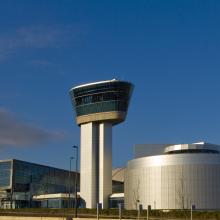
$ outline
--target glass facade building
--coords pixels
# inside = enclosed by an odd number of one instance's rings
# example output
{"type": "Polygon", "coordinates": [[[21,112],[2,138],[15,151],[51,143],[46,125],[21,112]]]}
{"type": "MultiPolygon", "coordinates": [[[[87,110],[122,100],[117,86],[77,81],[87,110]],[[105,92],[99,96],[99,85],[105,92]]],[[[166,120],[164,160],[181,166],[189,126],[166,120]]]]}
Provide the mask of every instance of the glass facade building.
{"type": "MultiPolygon", "coordinates": [[[[54,208],[63,208],[74,207],[75,179],[75,172],[70,172],[67,170],[31,163],[19,160],[11,159],[13,160],[4,160],[0,161],[0,208],[24,208],[31,207],[54,208]],[[70,193],[70,201],[69,198],[69,191],[70,193]]],[[[112,179],[112,193],[124,193],[124,183],[120,181],[112,179]]],[[[110,207],[113,208],[117,207],[116,203],[119,202],[120,198],[110,198],[110,203],[110,207]]],[[[79,182],[79,175],[81,174],[77,173],[77,177],[78,181],[77,186],[78,186],[77,190],[79,193],[79,182]]],[[[78,206],[80,201],[78,197],[78,206]]]]}
{"type": "MultiPolygon", "coordinates": [[[[18,160],[12,159],[13,160],[0,161],[0,192],[1,208],[7,208],[13,206],[14,208],[18,207],[22,207],[41,206],[39,203],[32,200],[33,196],[41,195],[45,194],[66,193],[74,193],[75,189],[74,185],[75,181],[75,177],[80,173],[71,172],[64,170],[47,166],[36,164],[18,160]]],[[[79,181],[79,176],[77,178],[79,181]]],[[[77,185],[79,186],[79,182],[77,185]]]]}

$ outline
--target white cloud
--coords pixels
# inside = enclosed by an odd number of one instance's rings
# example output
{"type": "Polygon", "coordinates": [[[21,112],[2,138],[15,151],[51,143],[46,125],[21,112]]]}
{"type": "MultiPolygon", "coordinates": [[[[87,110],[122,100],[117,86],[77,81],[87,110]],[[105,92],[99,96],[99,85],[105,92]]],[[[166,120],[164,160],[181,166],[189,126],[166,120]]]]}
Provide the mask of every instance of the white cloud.
{"type": "Polygon", "coordinates": [[[9,57],[16,53],[20,49],[33,49],[54,48],[58,48],[64,46],[68,46],[76,42],[80,37],[80,36],[86,34],[80,28],[71,26],[65,26],[59,25],[55,26],[51,26],[37,25],[39,26],[22,27],[6,32],[0,32],[0,58],[1,60],[9,57]]]}

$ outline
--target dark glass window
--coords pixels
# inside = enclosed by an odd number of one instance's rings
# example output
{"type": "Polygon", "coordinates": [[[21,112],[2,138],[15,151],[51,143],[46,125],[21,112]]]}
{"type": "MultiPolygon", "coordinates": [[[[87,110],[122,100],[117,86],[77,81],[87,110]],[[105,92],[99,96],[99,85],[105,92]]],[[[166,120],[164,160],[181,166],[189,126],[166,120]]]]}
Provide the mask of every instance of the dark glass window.
{"type": "MultiPolygon", "coordinates": [[[[34,194],[37,195],[41,194],[58,193],[64,193],[69,192],[69,171],[64,170],[45,166],[34,164],[17,160],[14,160],[14,191],[17,192],[26,192],[30,191],[34,194]]],[[[70,191],[74,193],[74,187],[75,173],[71,171],[71,182],[74,183],[70,187],[70,191]]]]}
{"type": "Polygon", "coordinates": [[[73,90],[70,93],[72,100],[72,102],[75,108],[77,116],[78,116],[95,113],[113,111],[121,111],[126,112],[128,107],[130,97],[132,90],[132,85],[129,83],[125,82],[121,82],[115,81],[117,82],[113,82],[101,84],[96,84],[84,87],[80,87],[73,90]]]}
{"type": "Polygon", "coordinates": [[[82,96],[75,99],[75,106],[77,106],[87,104],[99,102],[105,101],[116,100],[123,100],[121,101],[127,100],[129,99],[128,94],[123,92],[112,92],[112,91],[110,92],[100,93],[92,95],[86,96],[82,96]]]}
{"type": "Polygon", "coordinates": [[[10,187],[11,172],[12,170],[12,162],[10,161],[6,162],[0,162],[0,187],[10,187]]]}
{"type": "Polygon", "coordinates": [[[119,82],[115,81],[117,82],[113,82],[90,85],[90,86],[76,88],[74,91],[74,96],[77,97],[81,96],[86,95],[103,92],[112,91],[123,91],[127,93],[131,92],[130,91],[131,84],[126,82],[119,82]]]}
{"type": "Polygon", "coordinates": [[[125,112],[127,108],[128,104],[127,102],[119,101],[110,101],[108,102],[101,102],[88,105],[83,105],[76,107],[76,112],[78,116],[83,115],[89,114],[102,112],[117,111],[123,111],[125,112]]]}

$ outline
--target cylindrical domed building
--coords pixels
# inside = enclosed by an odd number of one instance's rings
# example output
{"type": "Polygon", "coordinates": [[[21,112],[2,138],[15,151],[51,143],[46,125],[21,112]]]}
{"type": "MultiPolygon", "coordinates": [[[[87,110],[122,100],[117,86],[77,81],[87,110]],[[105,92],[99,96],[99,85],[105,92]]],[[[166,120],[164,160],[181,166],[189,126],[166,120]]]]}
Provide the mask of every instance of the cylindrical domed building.
{"type": "Polygon", "coordinates": [[[148,205],[150,205],[152,209],[189,209],[193,203],[196,207],[196,209],[220,209],[220,157],[218,145],[207,144],[202,142],[202,143],[175,145],[168,146],[164,149],[164,153],[160,155],[139,157],[128,162],[125,177],[125,209],[137,209],[138,204],[142,204],[144,209],[147,209],[148,205]]]}

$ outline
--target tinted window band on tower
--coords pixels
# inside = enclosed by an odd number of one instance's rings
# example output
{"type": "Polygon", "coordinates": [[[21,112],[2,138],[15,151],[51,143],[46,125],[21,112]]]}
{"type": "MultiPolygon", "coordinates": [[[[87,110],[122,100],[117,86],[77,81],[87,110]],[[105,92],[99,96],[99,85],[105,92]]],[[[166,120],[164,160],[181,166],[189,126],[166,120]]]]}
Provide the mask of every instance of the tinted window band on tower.
{"type": "Polygon", "coordinates": [[[85,115],[94,113],[105,112],[116,111],[120,111],[125,112],[127,108],[128,104],[127,102],[119,101],[109,101],[105,102],[101,102],[92,104],[84,105],[83,105],[76,107],[76,112],[77,116],[85,115]]]}
{"type": "Polygon", "coordinates": [[[123,91],[127,93],[129,93],[130,89],[130,83],[126,82],[124,82],[112,81],[114,82],[102,84],[92,85],[86,87],[82,87],[74,89],[74,96],[77,97],[81,96],[86,95],[92,94],[100,92],[104,92],[113,90],[114,91],[123,91]]]}
{"type": "Polygon", "coordinates": [[[87,115],[104,112],[127,112],[128,107],[131,94],[132,94],[133,87],[132,83],[114,80],[113,81],[109,81],[101,83],[82,86],[77,87],[70,90],[70,94],[73,106],[76,112],[77,117],[80,116],[87,115]]]}
{"type": "Polygon", "coordinates": [[[97,93],[93,95],[83,96],[82,96],[75,98],[74,103],[75,101],[75,106],[77,106],[85,104],[98,102],[103,101],[116,100],[120,100],[129,99],[128,93],[123,92],[109,91],[110,92],[101,93],[97,93]]]}

